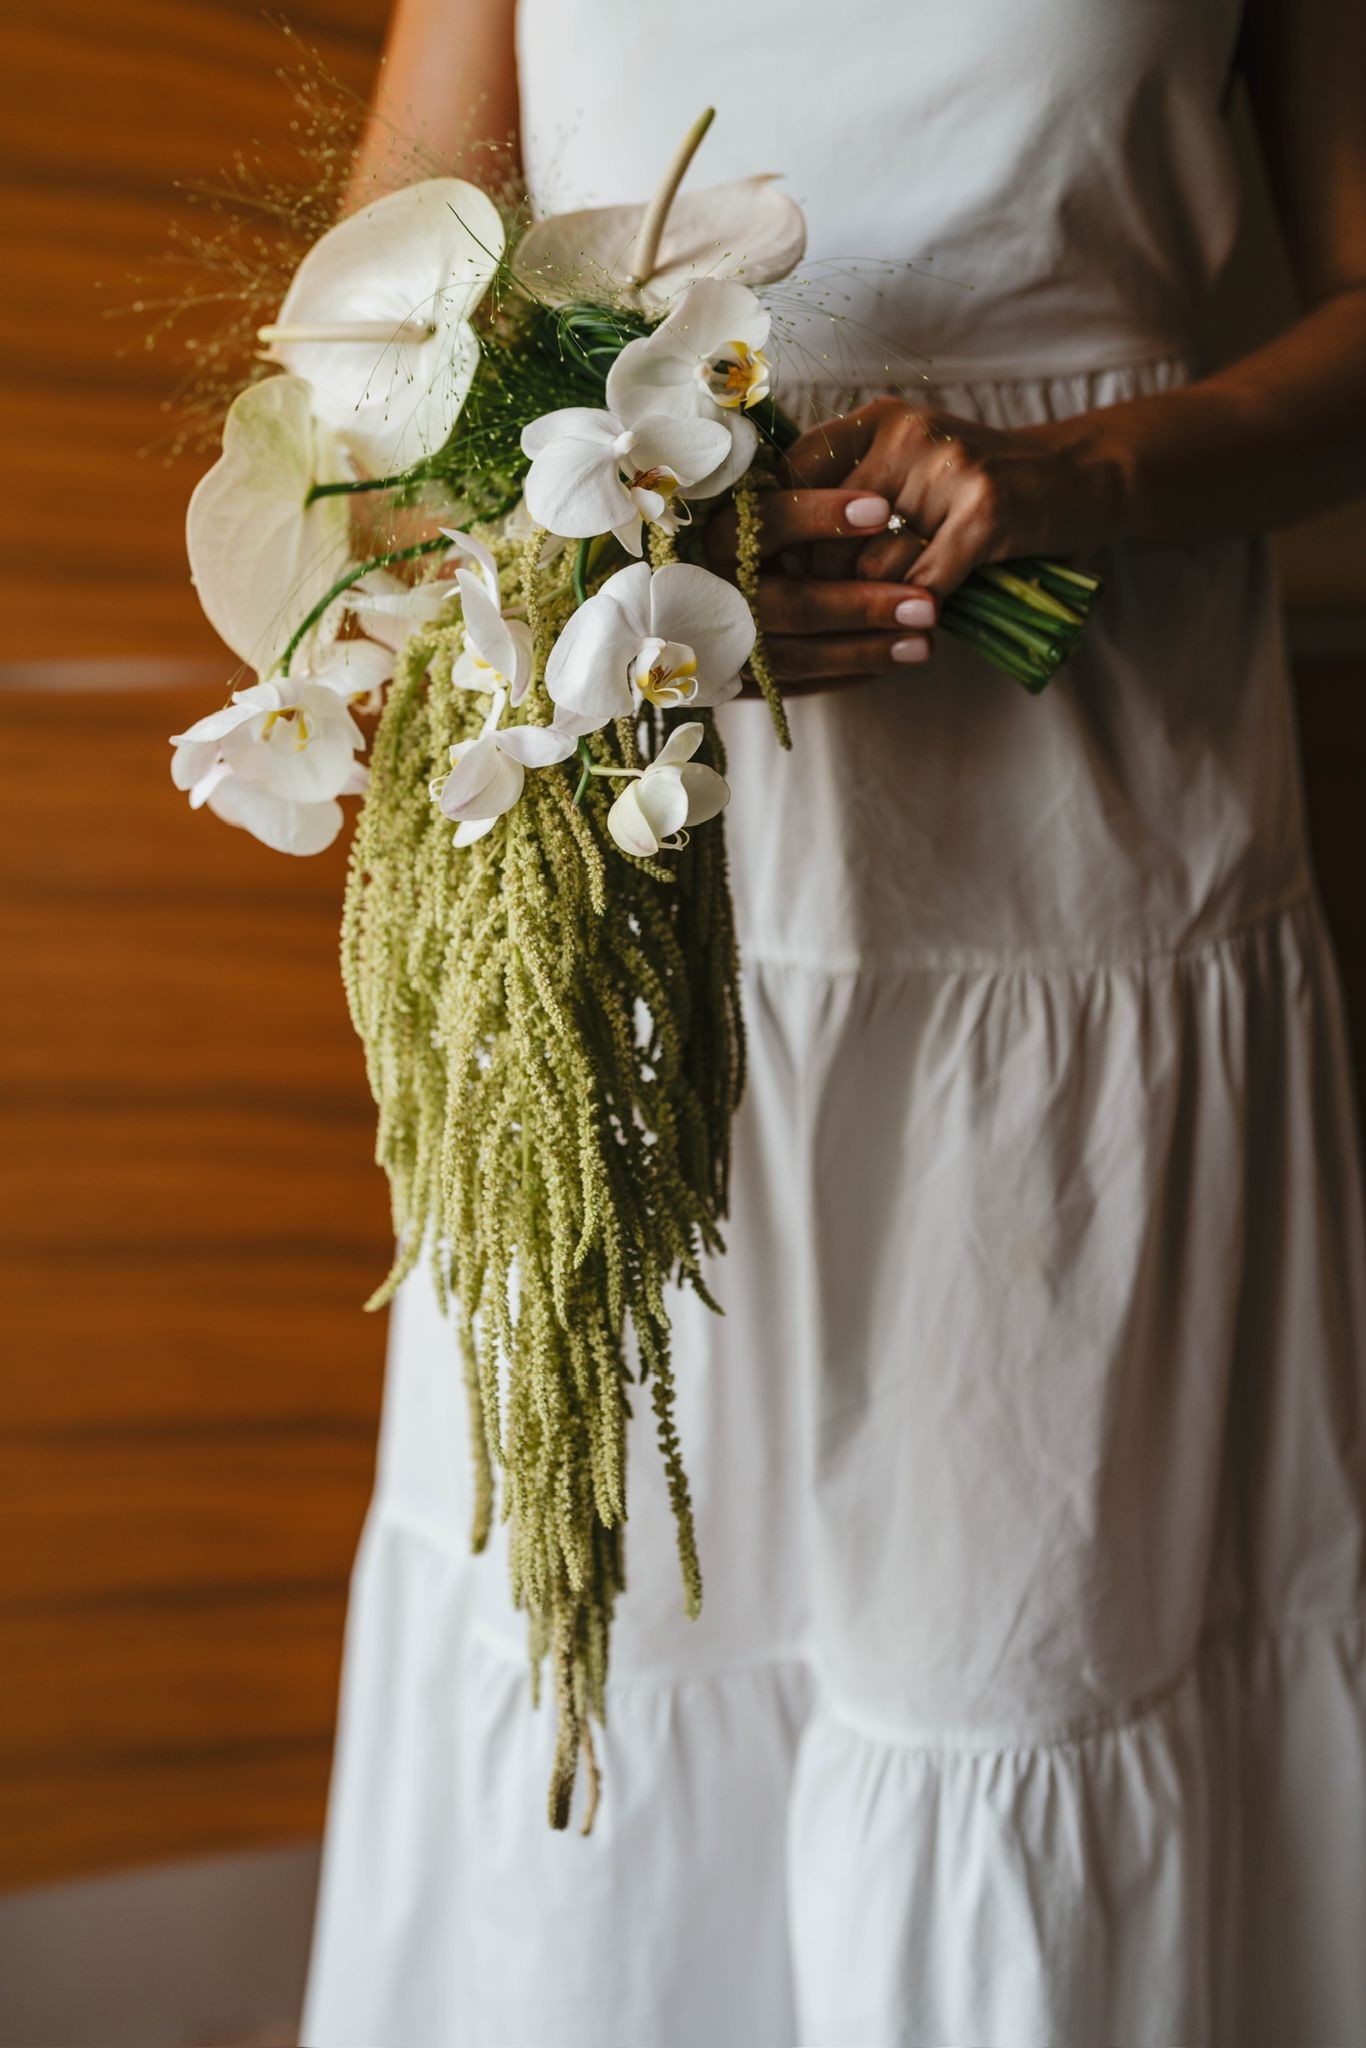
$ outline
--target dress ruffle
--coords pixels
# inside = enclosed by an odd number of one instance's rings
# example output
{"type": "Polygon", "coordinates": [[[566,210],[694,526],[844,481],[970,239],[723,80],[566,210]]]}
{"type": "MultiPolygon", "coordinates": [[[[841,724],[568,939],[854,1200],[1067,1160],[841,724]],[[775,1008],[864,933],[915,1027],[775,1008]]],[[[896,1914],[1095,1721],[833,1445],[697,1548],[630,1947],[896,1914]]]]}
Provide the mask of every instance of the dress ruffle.
{"type": "Polygon", "coordinates": [[[828,967],[753,950],[745,972],[755,1080],[739,1119],[732,1249],[713,1277],[727,1316],[676,1303],[682,1442],[695,1483],[707,1600],[699,1623],[683,1624],[667,1502],[645,1420],[632,1446],[633,1505],[594,1836],[552,1836],[542,1811],[553,1716],[533,1709],[502,1557],[469,1558],[467,1433],[453,1341],[420,1274],[399,1302],[379,1484],[353,1584],[342,1717],[306,2041],[314,2048],[1072,2048],[1340,2048],[1365,2039],[1366,1679],[1361,1506],[1366,1454],[1365,1325],[1350,1081],[1335,972],[1312,894],[1243,928],[1167,956],[1047,967],[923,959],[828,967]]]}

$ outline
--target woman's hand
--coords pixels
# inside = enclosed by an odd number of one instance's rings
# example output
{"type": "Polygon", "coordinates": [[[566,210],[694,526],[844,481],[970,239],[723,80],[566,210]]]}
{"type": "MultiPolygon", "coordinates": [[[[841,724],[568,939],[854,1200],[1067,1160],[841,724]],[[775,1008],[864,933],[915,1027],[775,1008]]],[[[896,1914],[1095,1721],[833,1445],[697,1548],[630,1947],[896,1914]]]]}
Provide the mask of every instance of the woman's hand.
{"type": "MultiPolygon", "coordinates": [[[[885,496],[858,489],[774,488],[761,493],[760,549],[764,566],[759,579],[757,609],[770,665],[786,695],[847,686],[902,666],[924,664],[932,650],[930,635],[939,613],[931,592],[901,580],[875,581],[855,576],[855,563],[869,536],[884,532],[893,507],[885,496]],[[839,576],[817,573],[814,557],[819,549],[845,565],[839,576]]],[[[705,544],[711,566],[720,574],[734,577],[737,533],[736,512],[728,507],[706,523],[705,544]]]]}
{"type": "Polygon", "coordinates": [[[882,494],[905,520],[906,532],[870,538],[853,559],[822,548],[815,558],[816,572],[863,578],[881,588],[913,573],[916,585],[946,597],[976,566],[1020,556],[1087,552],[1114,535],[1124,495],[1123,466],[1117,456],[1099,454],[1075,420],[1017,431],[1002,431],[887,397],[808,430],[791,448],[787,457],[794,480],[813,498],[837,478],[844,489],[882,494]]]}

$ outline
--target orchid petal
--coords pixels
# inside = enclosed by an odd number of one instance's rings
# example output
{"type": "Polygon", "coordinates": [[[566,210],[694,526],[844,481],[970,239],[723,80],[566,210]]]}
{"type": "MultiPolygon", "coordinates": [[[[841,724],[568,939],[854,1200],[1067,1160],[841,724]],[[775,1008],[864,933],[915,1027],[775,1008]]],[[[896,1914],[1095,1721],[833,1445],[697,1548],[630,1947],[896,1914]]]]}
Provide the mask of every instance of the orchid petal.
{"type": "Polygon", "coordinates": [[[712,706],[738,693],[740,671],[753,649],[757,630],[747,602],[733,584],[693,564],[668,563],[655,572],[649,587],[649,631],[665,641],[680,641],[692,647],[697,662],[698,688],[693,703],[712,706]]]}
{"type": "Polygon", "coordinates": [[[611,412],[600,408],[566,407],[539,416],[524,427],[521,437],[521,451],[532,459],[560,441],[575,440],[593,447],[600,454],[610,449],[621,429],[611,412]]]}
{"type": "Polygon", "coordinates": [[[394,665],[393,650],[365,640],[337,642],[317,667],[310,670],[305,680],[313,685],[332,692],[346,700],[371,695],[380,690],[392,677],[394,665]]]}
{"type": "MultiPolygon", "coordinates": [[[[452,542],[452,551],[458,558],[472,562],[495,603],[501,602],[500,573],[496,559],[487,545],[472,534],[456,528],[442,527],[438,531],[452,542]]],[[[445,562],[450,557],[442,557],[445,562]]]]}
{"type": "Polygon", "coordinates": [[[730,794],[728,784],[718,772],[704,764],[692,763],[679,769],[682,786],[687,799],[686,825],[692,825],[707,821],[719,814],[729,801],[730,794]]]}
{"type": "Polygon", "coordinates": [[[701,721],[687,721],[672,728],[655,758],[653,766],[681,766],[695,754],[702,741],[705,729],[701,721]]]}
{"type": "Polygon", "coordinates": [[[494,819],[513,807],[523,794],[525,769],[500,749],[492,732],[460,749],[458,757],[442,788],[439,800],[441,811],[452,820],[494,819]]]}
{"type": "Polygon", "coordinates": [[[202,718],[183,732],[172,736],[172,745],[200,744],[220,741],[237,728],[262,713],[279,707],[282,701],[279,691],[271,683],[254,685],[234,695],[230,704],[202,718]]]}
{"type": "Polygon", "coordinates": [[[660,850],[658,837],[639,806],[639,778],[628,783],[610,807],[607,820],[608,829],[613,839],[625,852],[641,857],[648,857],[660,850]]]}
{"type": "Polygon", "coordinates": [[[504,728],[495,735],[495,743],[501,751],[526,768],[539,768],[563,762],[576,751],[576,739],[554,725],[526,725],[504,728]]]}
{"type": "Polygon", "coordinates": [[[341,806],[335,801],[299,802],[230,774],[208,796],[208,806],[221,820],[244,829],[274,851],[305,857],[322,851],[336,839],[344,820],[341,806]]]}
{"type": "Polygon", "coordinates": [[[544,674],[547,693],[563,714],[555,720],[563,730],[584,733],[597,729],[612,717],[629,714],[634,703],[629,678],[629,666],[649,628],[650,566],[642,561],[616,573],[571,615],[550,653],[544,674]]]}
{"type": "Polygon", "coordinates": [[[523,486],[527,507],[537,523],[567,538],[589,538],[613,530],[631,510],[630,498],[618,479],[618,463],[609,445],[576,438],[567,438],[546,444],[533,458],[523,486]]]}

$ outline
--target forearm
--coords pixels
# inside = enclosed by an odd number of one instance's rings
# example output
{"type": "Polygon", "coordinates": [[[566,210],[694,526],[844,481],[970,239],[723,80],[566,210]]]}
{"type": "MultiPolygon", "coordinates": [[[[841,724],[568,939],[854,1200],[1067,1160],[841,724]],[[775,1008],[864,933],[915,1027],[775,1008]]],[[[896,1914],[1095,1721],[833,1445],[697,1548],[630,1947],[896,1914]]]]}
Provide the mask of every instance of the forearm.
{"type": "Polygon", "coordinates": [[[348,211],[419,177],[465,175],[484,185],[515,166],[518,107],[512,0],[396,0],[370,114],[361,139],[349,192],[348,211]],[[503,153],[496,160],[489,154],[490,143],[503,153]]]}
{"type": "Polygon", "coordinates": [[[1366,290],[1365,286],[1329,298],[1273,342],[1217,373],[1181,390],[1136,400],[1034,430],[1043,443],[1070,457],[1091,481],[1102,540],[1130,537],[1166,542],[1197,540],[1267,529],[1318,513],[1366,491],[1366,290]]]}

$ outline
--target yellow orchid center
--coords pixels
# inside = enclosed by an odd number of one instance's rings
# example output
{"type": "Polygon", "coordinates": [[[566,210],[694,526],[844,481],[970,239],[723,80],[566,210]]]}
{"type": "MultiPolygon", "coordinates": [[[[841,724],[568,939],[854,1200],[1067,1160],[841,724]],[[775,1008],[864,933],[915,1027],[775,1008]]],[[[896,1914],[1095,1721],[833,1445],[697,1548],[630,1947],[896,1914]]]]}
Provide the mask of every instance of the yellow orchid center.
{"type": "Polygon", "coordinates": [[[678,488],[679,478],[668,468],[659,465],[646,469],[639,469],[632,472],[627,479],[628,488],[632,490],[645,490],[653,492],[668,500],[678,488]]]}
{"type": "Polygon", "coordinates": [[[697,690],[697,662],[693,649],[685,644],[653,638],[644,643],[631,668],[631,681],[644,699],[659,708],[667,708],[691,701],[697,690]]]}
{"type": "Polygon", "coordinates": [[[770,361],[762,349],[753,349],[744,341],[737,339],[728,344],[729,354],[713,362],[705,371],[705,381],[716,403],[724,409],[750,408],[769,394],[770,361]]]}
{"type": "Polygon", "coordinates": [[[302,751],[309,743],[312,736],[306,713],[299,707],[282,707],[267,714],[261,732],[261,740],[268,740],[277,722],[294,723],[296,751],[302,751]]]}

